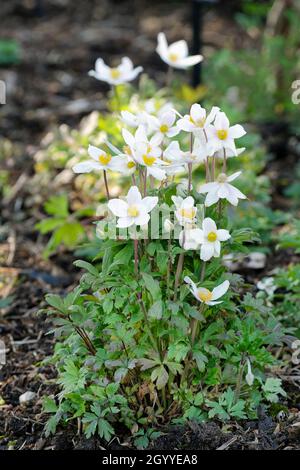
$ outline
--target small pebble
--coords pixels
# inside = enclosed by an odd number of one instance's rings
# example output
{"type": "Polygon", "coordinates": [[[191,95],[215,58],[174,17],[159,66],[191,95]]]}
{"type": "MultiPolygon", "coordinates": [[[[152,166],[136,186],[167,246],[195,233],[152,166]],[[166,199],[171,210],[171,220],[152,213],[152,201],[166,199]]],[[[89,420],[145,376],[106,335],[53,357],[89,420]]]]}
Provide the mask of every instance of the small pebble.
{"type": "Polygon", "coordinates": [[[34,400],[36,396],[36,393],[31,391],[28,391],[19,396],[19,403],[22,404],[26,404],[34,400]]]}

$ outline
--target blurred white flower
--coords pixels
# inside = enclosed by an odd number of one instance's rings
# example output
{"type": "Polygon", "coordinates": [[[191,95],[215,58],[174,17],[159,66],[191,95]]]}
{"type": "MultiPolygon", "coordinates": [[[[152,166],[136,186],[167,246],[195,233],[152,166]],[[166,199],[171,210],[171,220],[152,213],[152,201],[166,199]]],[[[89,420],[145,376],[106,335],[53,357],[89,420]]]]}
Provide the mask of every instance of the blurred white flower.
{"type": "Polygon", "coordinates": [[[213,107],[208,115],[207,114],[205,109],[201,105],[196,103],[191,106],[189,114],[185,115],[177,121],[178,128],[186,132],[191,132],[197,134],[202,133],[206,129],[208,125],[212,123],[220,109],[217,107],[213,107]]]}
{"type": "Polygon", "coordinates": [[[203,57],[200,55],[188,56],[188,47],[186,41],[184,40],[177,41],[170,45],[168,45],[165,34],[161,32],[158,35],[158,43],[156,51],[164,62],[168,64],[169,66],[180,69],[185,69],[189,67],[197,64],[203,60],[203,57]]]}
{"type": "Polygon", "coordinates": [[[240,171],[228,176],[223,173],[219,174],[217,181],[204,184],[199,189],[199,193],[207,193],[205,201],[205,205],[208,207],[214,204],[220,200],[218,199],[225,199],[229,201],[232,205],[237,206],[239,199],[246,199],[246,196],[239,190],[229,183],[238,177],[242,173],[240,171]]]}
{"type": "Polygon", "coordinates": [[[173,137],[179,133],[179,130],[175,124],[176,116],[175,111],[170,110],[157,117],[156,116],[148,115],[148,121],[150,129],[157,135],[163,138],[166,136],[170,138],[173,137]]]}
{"type": "Polygon", "coordinates": [[[273,277],[266,277],[262,279],[257,283],[257,289],[265,291],[268,295],[269,296],[273,296],[274,293],[277,288],[276,284],[273,282],[275,281],[273,277]]]}
{"type": "Polygon", "coordinates": [[[150,219],[149,212],[157,205],[158,201],[158,197],[148,197],[142,198],[139,190],[136,186],[132,186],[129,190],[125,200],[119,199],[113,199],[108,202],[108,207],[115,216],[118,217],[117,227],[122,228],[126,228],[134,225],[142,226],[147,225],[150,219]]]}
{"type": "Polygon", "coordinates": [[[186,250],[198,250],[200,246],[198,242],[193,238],[192,234],[194,229],[191,227],[194,227],[194,224],[186,224],[184,230],[181,231],[179,235],[179,243],[182,248],[186,250]]]}
{"type": "Polygon", "coordinates": [[[192,293],[197,300],[211,306],[222,303],[222,301],[216,301],[221,297],[227,292],[230,284],[228,280],[224,281],[223,283],[216,287],[211,291],[205,288],[201,287],[197,287],[195,283],[187,276],[183,279],[189,286],[192,293]]]}
{"type": "Polygon", "coordinates": [[[135,114],[132,113],[128,111],[124,110],[125,111],[121,111],[121,117],[123,122],[130,127],[136,128],[137,127],[141,125],[143,125],[146,129],[148,125],[148,114],[144,111],[139,112],[135,114]]]}
{"type": "Polygon", "coordinates": [[[113,157],[111,154],[104,151],[103,150],[89,144],[88,151],[91,159],[81,162],[77,164],[72,168],[75,173],[88,173],[93,171],[102,170],[107,170],[119,172],[122,172],[122,168],[127,164],[127,157],[124,153],[113,157]]]}
{"type": "Polygon", "coordinates": [[[123,57],[119,66],[112,68],[104,63],[103,59],[99,58],[96,61],[95,66],[95,70],[90,70],[89,75],[97,79],[108,83],[111,85],[117,85],[125,83],[134,80],[143,69],[141,66],[134,68],[132,61],[127,57],[123,57]]]}

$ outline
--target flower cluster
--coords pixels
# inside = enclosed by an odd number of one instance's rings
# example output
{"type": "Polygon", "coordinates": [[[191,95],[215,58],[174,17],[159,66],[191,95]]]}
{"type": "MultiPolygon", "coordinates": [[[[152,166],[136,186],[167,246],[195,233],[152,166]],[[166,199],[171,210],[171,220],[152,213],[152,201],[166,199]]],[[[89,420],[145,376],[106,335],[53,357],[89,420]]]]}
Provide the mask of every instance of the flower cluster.
{"type": "MultiPolygon", "coordinates": [[[[177,175],[188,174],[185,198],[177,195],[171,196],[175,209],[175,222],[182,227],[179,237],[179,244],[186,250],[199,250],[200,258],[204,263],[221,255],[221,243],[230,239],[229,231],[218,226],[211,217],[204,217],[202,221],[197,219],[197,209],[192,192],[193,188],[192,181],[194,167],[204,165],[206,172],[206,183],[199,186],[196,195],[206,194],[204,204],[208,208],[225,200],[236,207],[239,200],[247,198],[241,191],[231,184],[242,172],[237,172],[231,175],[226,175],[227,158],[237,156],[242,151],[236,148],[235,140],[245,134],[244,128],[240,125],[231,126],[227,117],[218,107],[213,107],[209,113],[198,103],[192,105],[189,114],[178,117],[179,113],[171,107],[166,107],[155,114],[145,111],[137,115],[127,112],[122,112],[122,120],[133,130],[124,127],[122,131],[124,145],[122,150],[117,149],[111,143],[105,142],[109,152],[90,145],[88,151],[91,159],[74,166],[74,172],[87,172],[100,170],[118,172],[132,177],[132,185],[125,199],[110,199],[107,186],[108,208],[118,218],[117,227],[144,226],[148,224],[151,210],[158,204],[158,197],[147,196],[148,191],[153,189],[153,181],[157,180],[162,185],[166,185],[177,175]],[[183,133],[190,134],[190,144],[188,149],[182,150],[177,137],[183,133]]],[[[227,292],[228,284],[223,284],[215,291],[201,291],[202,295],[188,278],[186,282],[191,286],[192,292],[197,299],[212,306],[225,285],[227,292]]]]}

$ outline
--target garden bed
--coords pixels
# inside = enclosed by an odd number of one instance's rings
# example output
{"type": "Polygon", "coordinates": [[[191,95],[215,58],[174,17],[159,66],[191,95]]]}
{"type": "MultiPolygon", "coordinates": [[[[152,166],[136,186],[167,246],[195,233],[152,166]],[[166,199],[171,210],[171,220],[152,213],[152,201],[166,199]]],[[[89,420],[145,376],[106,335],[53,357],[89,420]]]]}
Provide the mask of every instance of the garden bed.
{"type": "MultiPolygon", "coordinates": [[[[132,21],[127,2],[122,2],[124,10],[111,16],[109,3],[103,2],[103,9],[99,9],[91,2],[91,11],[80,4],[75,10],[69,1],[61,12],[54,3],[48,12],[50,20],[40,25],[44,18],[27,16],[25,10],[11,7],[6,23],[7,35],[11,29],[18,32],[14,37],[29,47],[24,52],[24,62],[8,73],[14,90],[5,110],[2,133],[18,144],[18,155],[11,168],[16,191],[1,207],[1,217],[10,235],[10,244],[0,244],[6,251],[3,266],[12,272],[13,280],[10,294],[13,298],[0,317],[0,334],[8,348],[7,365],[0,370],[0,397],[3,401],[0,411],[0,449],[62,450],[71,449],[125,449],[134,447],[127,430],[120,428],[118,434],[109,444],[99,438],[84,439],[74,423],[66,430],[59,427],[55,437],[44,437],[43,430],[47,417],[42,411],[42,397],[59,391],[55,382],[56,373],[53,365],[42,363],[53,351],[54,337],[47,334],[52,327],[43,314],[37,315],[38,310],[45,307],[44,295],[50,291],[61,295],[70,291],[78,283],[79,272],[72,264],[74,257],[62,251],[46,262],[42,257],[42,242],[33,227],[41,215],[30,210],[29,194],[25,192],[20,177],[30,178],[33,171],[33,156],[39,146],[40,139],[54,124],[66,122],[71,125],[78,124],[79,118],[94,109],[95,103],[98,110],[104,109],[103,96],[106,88],[91,80],[86,73],[97,56],[103,53],[104,57],[118,52],[120,38],[108,35],[125,25],[124,14],[129,23],[122,37],[125,53],[130,50],[142,62],[159,70],[158,61],[151,53],[157,32],[162,28],[159,18],[151,31],[149,18],[155,16],[155,5],[144,16],[139,28],[139,39],[144,47],[135,47],[135,33],[130,27],[132,21]],[[96,10],[98,18],[104,19],[106,38],[99,43],[97,23],[91,20],[96,10]],[[19,405],[19,396],[29,390],[37,395],[28,405],[19,405]],[[34,29],[35,42],[29,41],[26,30],[34,29]],[[21,101],[25,109],[23,117],[17,116],[21,101]],[[46,43],[48,63],[44,62],[45,51],[39,47],[46,43]],[[37,79],[32,82],[33,64],[37,79]],[[147,43],[146,38],[149,34],[153,38],[147,43]],[[65,25],[75,25],[66,30],[65,25]]],[[[300,397],[299,366],[277,370],[288,393],[288,399],[283,401],[284,412],[273,410],[272,417],[260,409],[259,420],[236,422],[231,420],[225,424],[217,420],[204,424],[190,423],[184,426],[167,427],[161,424],[162,435],[149,447],[156,450],[172,449],[227,450],[248,449],[253,450],[300,449],[300,397]]],[[[299,155],[290,149],[284,160],[272,160],[264,170],[274,184],[270,206],[274,209],[289,210],[290,204],[282,191],[292,179],[291,167],[296,165],[299,155]]],[[[241,273],[248,280],[257,282],[275,268],[287,266],[291,262],[300,263],[300,256],[289,250],[268,256],[266,267],[258,271],[243,269],[241,273]]],[[[213,14],[206,24],[206,40],[216,48],[223,44],[224,21],[234,38],[235,25],[226,18],[222,20],[213,14]]],[[[179,8],[174,15],[174,23],[171,33],[186,19],[186,11],[179,8]]],[[[275,355],[289,355],[292,351],[279,348],[275,355]]]]}

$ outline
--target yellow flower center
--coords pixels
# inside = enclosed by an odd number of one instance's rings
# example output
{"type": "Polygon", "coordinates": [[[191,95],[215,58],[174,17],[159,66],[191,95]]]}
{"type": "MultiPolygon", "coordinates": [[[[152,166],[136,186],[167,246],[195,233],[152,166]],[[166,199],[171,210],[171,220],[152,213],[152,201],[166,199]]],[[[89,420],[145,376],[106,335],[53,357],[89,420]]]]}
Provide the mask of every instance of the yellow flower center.
{"type": "Polygon", "coordinates": [[[180,210],[180,212],[181,216],[188,219],[193,219],[195,216],[195,208],[188,208],[184,209],[184,208],[180,210]]]}
{"type": "Polygon", "coordinates": [[[215,242],[217,239],[217,234],[214,232],[209,232],[207,236],[207,240],[210,242],[215,242]]]}
{"type": "Polygon", "coordinates": [[[120,72],[117,68],[113,68],[110,70],[111,78],[113,79],[117,79],[119,78],[121,74],[120,72]]]}
{"type": "Polygon", "coordinates": [[[227,177],[226,174],[222,173],[218,175],[217,181],[220,183],[225,183],[227,181],[227,177]]]}
{"type": "Polygon", "coordinates": [[[156,159],[157,158],[147,155],[143,155],[143,159],[144,163],[148,166],[152,166],[156,159]]]}
{"type": "Polygon", "coordinates": [[[212,296],[212,292],[211,292],[207,289],[203,289],[205,290],[198,291],[198,295],[199,299],[203,301],[204,302],[209,302],[211,300],[212,296]]]}
{"type": "Polygon", "coordinates": [[[169,128],[166,124],[162,124],[160,127],[160,132],[164,133],[168,132],[169,128]]]}
{"type": "Polygon", "coordinates": [[[228,131],[226,130],[218,130],[217,133],[218,138],[221,140],[225,140],[228,136],[228,131]]]}
{"type": "Polygon", "coordinates": [[[127,210],[127,212],[128,216],[133,217],[137,217],[139,213],[139,211],[137,207],[138,206],[132,205],[134,206],[129,206],[127,210]]]}
{"type": "Polygon", "coordinates": [[[169,56],[170,61],[175,62],[178,60],[178,54],[174,53],[170,53],[169,56]]]}
{"type": "Polygon", "coordinates": [[[130,156],[132,155],[131,148],[127,145],[122,147],[124,148],[123,149],[124,153],[125,153],[130,156]]]}
{"type": "Polygon", "coordinates": [[[110,161],[112,157],[110,154],[101,154],[99,157],[99,162],[103,165],[107,165],[110,161]]]}
{"type": "Polygon", "coordinates": [[[131,168],[135,167],[135,163],[133,161],[129,161],[127,164],[127,166],[129,169],[133,169],[131,168]]]}
{"type": "Polygon", "coordinates": [[[205,124],[206,120],[206,118],[203,118],[195,121],[190,115],[189,119],[191,123],[198,127],[203,128],[205,124]]]}

